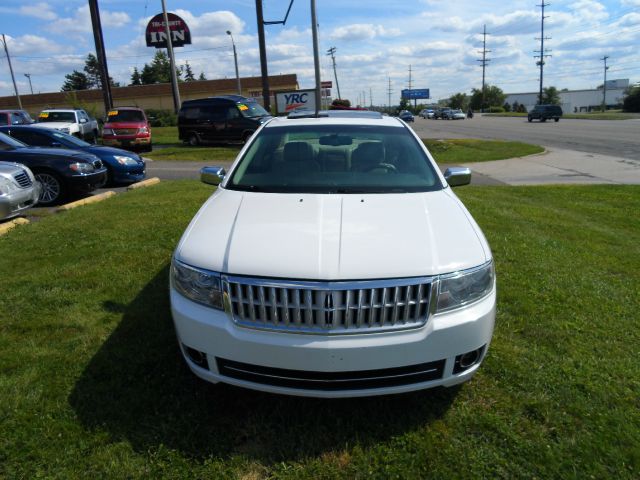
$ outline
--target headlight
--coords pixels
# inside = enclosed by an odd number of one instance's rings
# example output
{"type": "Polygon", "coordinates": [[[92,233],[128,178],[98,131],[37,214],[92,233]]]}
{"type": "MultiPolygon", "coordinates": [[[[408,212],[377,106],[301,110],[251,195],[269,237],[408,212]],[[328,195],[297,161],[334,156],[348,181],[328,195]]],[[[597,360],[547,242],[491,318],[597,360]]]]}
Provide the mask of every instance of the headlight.
{"type": "Polygon", "coordinates": [[[70,169],[76,173],[85,174],[94,172],[95,170],[93,165],[89,163],[83,163],[77,162],[79,163],[74,163],[70,165],[69,166],[70,169]]]}
{"type": "Polygon", "coordinates": [[[141,134],[145,134],[149,133],[149,131],[147,127],[142,127],[138,129],[138,133],[141,134]]]}
{"type": "Polygon", "coordinates": [[[59,131],[61,131],[63,133],[69,134],[70,132],[70,128],[66,127],[62,128],[60,128],[59,131]]]}
{"type": "Polygon", "coordinates": [[[171,266],[171,279],[173,287],[181,294],[192,301],[211,307],[222,310],[223,309],[221,280],[220,274],[188,266],[174,259],[171,266]]]}
{"type": "Polygon", "coordinates": [[[7,195],[14,191],[18,190],[18,188],[16,184],[11,180],[5,177],[0,176],[0,195],[7,195]]]}
{"type": "Polygon", "coordinates": [[[119,164],[123,165],[127,165],[134,166],[138,164],[138,162],[133,158],[126,156],[124,156],[114,155],[114,158],[119,164]]]}
{"type": "Polygon", "coordinates": [[[440,277],[438,290],[437,313],[452,310],[463,306],[478,300],[489,294],[493,288],[495,275],[493,262],[491,261],[481,266],[471,269],[458,272],[440,277]]]}

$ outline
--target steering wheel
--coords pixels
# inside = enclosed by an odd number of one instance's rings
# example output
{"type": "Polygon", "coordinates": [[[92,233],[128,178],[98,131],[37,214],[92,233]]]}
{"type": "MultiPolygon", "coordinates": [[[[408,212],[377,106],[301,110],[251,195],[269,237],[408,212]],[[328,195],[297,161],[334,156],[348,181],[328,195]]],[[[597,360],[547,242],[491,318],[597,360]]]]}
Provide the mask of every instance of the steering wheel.
{"type": "Polygon", "coordinates": [[[397,172],[397,169],[395,165],[388,163],[378,163],[380,164],[373,165],[363,171],[366,172],[370,172],[374,170],[382,168],[389,172],[397,172]]]}

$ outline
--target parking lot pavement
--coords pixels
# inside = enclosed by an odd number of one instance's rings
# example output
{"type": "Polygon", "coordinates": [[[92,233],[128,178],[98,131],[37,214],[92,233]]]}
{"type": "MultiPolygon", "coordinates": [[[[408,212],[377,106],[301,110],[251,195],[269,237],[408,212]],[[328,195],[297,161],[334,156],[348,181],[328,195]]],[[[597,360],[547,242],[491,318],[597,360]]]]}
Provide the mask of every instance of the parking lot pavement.
{"type": "Polygon", "coordinates": [[[640,160],[602,155],[577,151],[554,148],[548,148],[545,153],[515,159],[464,164],[473,170],[472,171],[508,185],[568,184],[640,184],[640,160]]]}

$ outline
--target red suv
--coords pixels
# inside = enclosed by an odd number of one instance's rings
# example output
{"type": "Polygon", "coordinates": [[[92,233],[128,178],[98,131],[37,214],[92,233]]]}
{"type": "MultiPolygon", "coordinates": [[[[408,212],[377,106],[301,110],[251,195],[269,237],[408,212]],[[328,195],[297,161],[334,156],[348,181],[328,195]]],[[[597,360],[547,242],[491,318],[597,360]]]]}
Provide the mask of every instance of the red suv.
{"type": "Polygon", "coordinates": [[[141,108],[135,107],[115,107],[108,112],[106,121],[103,127],[102,140],[104,145],[112,146],[148,152],[152,150],[151,128],[144,112],[141,108]]]}

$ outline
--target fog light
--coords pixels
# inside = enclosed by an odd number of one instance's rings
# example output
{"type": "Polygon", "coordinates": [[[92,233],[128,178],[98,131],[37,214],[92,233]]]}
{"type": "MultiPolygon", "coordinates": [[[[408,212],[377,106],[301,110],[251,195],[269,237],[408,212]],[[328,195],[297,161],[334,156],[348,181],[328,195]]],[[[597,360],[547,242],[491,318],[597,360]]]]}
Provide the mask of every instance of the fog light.
{"type": "Polygon", "coordinates": [[[462,372],[466,370],[479,363],[482,357],[485,347],[485,345],[475,350],[456,356],[454,365],[453,374],[457,374],[462,372]]]}
{"type": "Polygon", "coordinates": [[[187,346],[183,345],[184,350],[191,361],[198,366],[205,369],[209,369],[206,353],[197,350],[187,346]]]}

